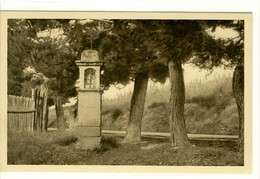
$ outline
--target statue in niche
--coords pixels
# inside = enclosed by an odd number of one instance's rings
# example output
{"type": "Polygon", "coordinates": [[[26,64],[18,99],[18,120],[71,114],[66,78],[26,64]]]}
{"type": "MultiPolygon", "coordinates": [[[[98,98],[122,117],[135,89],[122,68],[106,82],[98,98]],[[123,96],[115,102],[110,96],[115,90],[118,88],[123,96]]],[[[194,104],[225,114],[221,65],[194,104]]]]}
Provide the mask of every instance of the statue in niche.
{"type": "Polygon", "coordinates": [[[95,71],[97,70],[90,68],[89,68],[85,70],[85,76],[84,83],[84,87],[88,89],[92,89],[96,88],[96,80],[95,71]]]}

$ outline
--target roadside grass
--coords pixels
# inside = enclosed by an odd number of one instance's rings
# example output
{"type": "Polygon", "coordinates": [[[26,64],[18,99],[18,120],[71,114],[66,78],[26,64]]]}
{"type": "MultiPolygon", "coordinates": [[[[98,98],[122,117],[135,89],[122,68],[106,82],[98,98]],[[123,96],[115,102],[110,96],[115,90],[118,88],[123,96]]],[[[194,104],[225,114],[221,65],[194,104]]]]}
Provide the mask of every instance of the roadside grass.
{"type": "MultiPolygon", "coordinates": [[[[205,82],[198,80],[188,83],[185,88],[186,93],[185,110],[185,114],[186,125],[188,133],[203,134],[221,134],[238,135],[238,114],[235,100],[232,93],[232,77],[220,76],[218,78],[205,82]]],[[[142,122],[142,131],[153,132],[169,132],[168,104],[169,96],[169,86],[165,85],[150,85],[148,89],[144,114],[142,122]]],[[[126,130],[129,112],[131,93],[127,93],[117,98],[103,102],[103,112],[102,119],[103,129],[112,130],[126,130]]]]}
{"type": "Polygon", "coordinates": [[[152,139],[143,138],[143,142],[132,144],[123,143],[123,138],[112,136],[106,136],[102,138],[101,148],[93,150],[94,151],[75,149],[76,137],[67,131],[63,132],[56,132],[38,133],[39,134],[26,133],[8,133],[8,164],[11,165],[64,165],[143,165],[166,166],[243,166],[243,154],[238,151],[236,141],[231,141],[227,142],[221,141],[190,141],[194,146],[192,147],[180,148],[171,148],[168,140],[152,139]]]}

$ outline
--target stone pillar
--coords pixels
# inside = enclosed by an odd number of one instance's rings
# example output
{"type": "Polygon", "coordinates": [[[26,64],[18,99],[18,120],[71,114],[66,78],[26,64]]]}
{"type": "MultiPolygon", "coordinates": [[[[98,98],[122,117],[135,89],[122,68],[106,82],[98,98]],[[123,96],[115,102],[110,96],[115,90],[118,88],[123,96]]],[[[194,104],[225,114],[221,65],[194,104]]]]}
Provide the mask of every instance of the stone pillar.
{"type": "Polygon", "coordinates": [[[78,122],[74,128],[74,132],[78,138],[77,147],[83,149],[92,149],[100,147],[101,137],[101,107],[102,91],[100,88],[100,69],[103,63],[99,59],[97,51],[91,50],[84,50],[81,55],[81,60],[76,61],[77,66],[78,65],[80,73],[80,82],[78,92],[78,122]]]}

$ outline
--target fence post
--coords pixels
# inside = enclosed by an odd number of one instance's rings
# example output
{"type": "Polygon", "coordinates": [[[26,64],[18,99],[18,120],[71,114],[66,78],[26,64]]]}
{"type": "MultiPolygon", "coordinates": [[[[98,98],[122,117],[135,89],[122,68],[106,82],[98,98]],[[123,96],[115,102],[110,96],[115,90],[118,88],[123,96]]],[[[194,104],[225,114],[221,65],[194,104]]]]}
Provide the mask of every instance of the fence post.
{"type": "Polygon", "coordinates": [[[46,84],[44,84],[39,87],[40,88],[36,88],[34,97],[35,99],[35,107],[36,111],[35,124],[35,131],[38,132],[47,131],[48,123],[48,105],[47,101],[48,97],[48,88],[46,84]]]}
{"type": "Polygon", "coordinates": [[[49,111],[48,100],[48,87],[47,85],[43,85],[42,87],[43,95],[43,131],[47,131],[48,125],[48,115],[49,111]]]}

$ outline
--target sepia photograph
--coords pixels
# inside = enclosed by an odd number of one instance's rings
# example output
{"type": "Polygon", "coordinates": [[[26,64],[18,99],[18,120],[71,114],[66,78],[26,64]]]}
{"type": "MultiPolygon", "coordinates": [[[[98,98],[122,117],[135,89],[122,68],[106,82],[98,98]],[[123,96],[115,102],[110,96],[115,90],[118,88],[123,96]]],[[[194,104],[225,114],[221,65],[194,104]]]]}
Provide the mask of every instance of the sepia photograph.
{"type": "Polygon", "coordinates": [[[6,119],[1,119],[1,130],[6,133],[6,167],[14,168],[21,166],[50,166],[45,170],[57,166],[79,166],[116,167],[121,166],[132,167],[163,167],[170,172],[173,167],[184,167],[183,170],[198,166],[206,171],[233,173],[248,173],[251,169],[252,131],[251,102],[251,66],[252,62],[251,51],[251,31],[252,25],[250,13],[229,13],[223,14],[211,13],[140,13],[87,13],[59,15],[50,13],[43,14],[31,13],[26,14],[6,13],[4,26],[6,35],[4,57],[7,62],[7,71],[6,119]]]}

